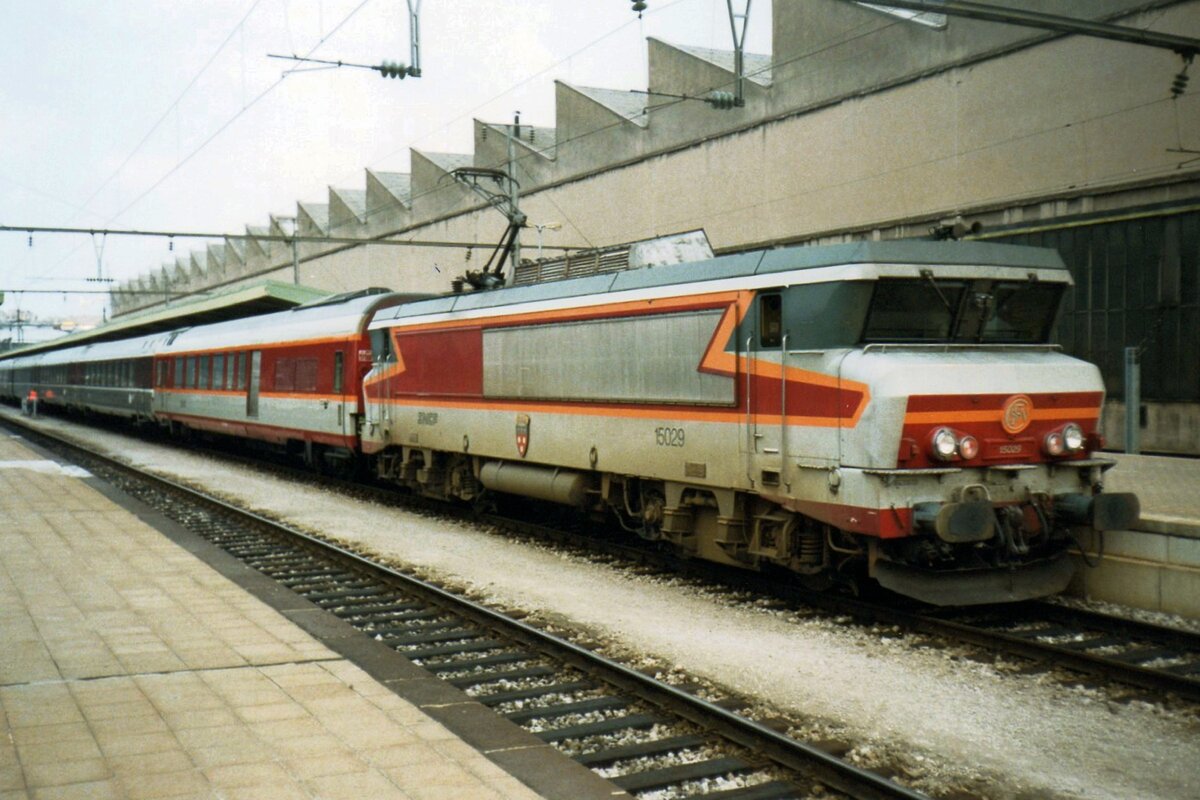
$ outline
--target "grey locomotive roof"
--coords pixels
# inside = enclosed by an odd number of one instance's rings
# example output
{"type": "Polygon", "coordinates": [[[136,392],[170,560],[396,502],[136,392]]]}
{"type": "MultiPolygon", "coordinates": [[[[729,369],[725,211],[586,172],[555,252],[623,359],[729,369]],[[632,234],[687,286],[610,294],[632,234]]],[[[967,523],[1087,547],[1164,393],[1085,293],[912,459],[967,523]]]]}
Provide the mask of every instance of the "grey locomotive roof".
{"type": "Polygon", "coordinates": [[[915,240],[899,240],[884,242],[861,242],[824,246],[805,246],[734,254],[702,261],[652,267],[540,284],[525,285],[490,291],[447,296],[406,304],[377,313],[375,320],[395,319],[540,301],[789,271],[855,264],[885,264],[999,266],[1033,269],[1066,270],[1058,252],[1052,249],[983,242],[942,242],[915,240]]]}

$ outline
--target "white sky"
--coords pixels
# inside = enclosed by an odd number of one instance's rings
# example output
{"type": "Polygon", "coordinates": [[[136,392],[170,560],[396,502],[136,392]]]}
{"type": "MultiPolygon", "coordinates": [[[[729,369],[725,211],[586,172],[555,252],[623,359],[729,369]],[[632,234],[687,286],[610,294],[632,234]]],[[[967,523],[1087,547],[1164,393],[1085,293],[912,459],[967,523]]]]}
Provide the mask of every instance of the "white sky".
{"type": "MultiPolygon", "coordinates": [[[[646,89],[646,36],[693,46],[729,49],[731,37],[725,0],[652,0],[640,21],[627,0],[420,0],[421,79],[387,80],[375,72],[342,68],[280,76],[295,63],[266,58],[270,52],[375,64],[383,60],[409,61],[408,9],[405,0],[125,0],[106,3],[65,0],[24,3],[2,0],[0,42],[0,225],[242,232],[246,224],[265,225],[270,214],[292,215],[297,200],[326,202],[327,186],[364,189],[364,169],[408,172],[410,147],[437,152],[472,152],[472,118],[505,123],[520,109],[524,124],[554,125],[554,80],[615,89],[646,89]]],[[[105,295],[61,294],[59,290],[106,288],[84,279],[97,276],[97,247],[102,244],[105,277],[132,278],[203,245],[203,240],[176,240],[173,253],[164,239],[37,234],[0,233],[0,290],[7,290],[0,318],[20,308],[57,319],[99,316],[105,295]],[[13,294],[15,289],[56,290],[53,295],[13,294]]],[[[764,54],[770,50],[770,0],[753,2],[746,49],[764,54]]]]}

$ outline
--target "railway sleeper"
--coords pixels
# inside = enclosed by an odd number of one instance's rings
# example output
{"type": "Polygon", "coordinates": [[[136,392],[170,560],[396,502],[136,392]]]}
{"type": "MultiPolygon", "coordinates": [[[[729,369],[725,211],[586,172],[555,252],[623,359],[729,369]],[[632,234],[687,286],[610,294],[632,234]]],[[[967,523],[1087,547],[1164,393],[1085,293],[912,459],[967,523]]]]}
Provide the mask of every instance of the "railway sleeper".
{"type": "Polygon", "coordinates": [[[417,661],[433,658],[463,654],[474,652],[498,649],[505,647],[507,643],[494,639],[484,639],[446,646],[406,650],[402,654],[410,660],[417,661]]]}
{"type": "Polygon", "coordinates": [[[317,604],[360,600],[371,598],[384,594],[387,590],[377,586],[360,585],[351,588],[343,589],[337,591],[317,592],[310,594],[299,592],[307,599],[317,604]]]}
{"type": "MultiPolygon", "coordinates": [[[[336,607],[328,610],[343,619],[372,616],[379,616],[393,614],[400,614],[412,610],[425,609],[429,608],[423,604],[410,602],[387,602],[377,605],[367,603],[356,606],[346,606],[336,607]]],[[[393,594],[389,596],[395,600],[404,600],[402,595],[393,594]]]]}
{"type": "Polygon", "coordinates": [[[1160,658],[1170,657],[1179,655],[1178,651],[1169,648],[1149,646],[1133,649],[1110,656],[1113,660],[1135,665],[1156,660],[1160,658]]]}
{"type": "Polygon", "coordinates": [[[288,587],[299,586],[318,579],[330,579],[343,573],[330,570],[312,570],[301,572],[289,569],[282,569],[271,566],[259,566],[259,571],[269,575],[278,582],[288,587]]]}
{"type": "Polygon", "coordinates": [[[623,760],[663,755],[700,747],[708,743],[708,739],[700,735],[683,735],[625,745],[573,756],[574,760],[585,766],[594,767],[623,760]]]}
{"type": "Polygon", "coordinates": [[[629,792],[640,792],[663,788],[688,781],[705,779],[754,770],[755,766],[738,757],[725,757],[609,777],[613,783],[629,792]]]}
{"type": "Polygon", "coordinates": [[[810,796],[817,793],[813,792],[804,792],[791,784],[781,781],[769,781],[762,783],[755,784],[703,795],[706,800],[783,800],[810,796]]]}
{"type": "Polygon", "coordinates": [[[448,682],[460,688],[482,686],[492,683],[498,683],[504,681],[516,681],[553,676],[557,674],[557,670],[548,666],[540,665],[532,667],[503,672],[485,673],[478,675],[472,675],[448,679],[448,682]]]}
{"type": "Polygon", "coordinates": [[[400,624],[389,624],[392,620],[376,624],[356,624],[363,632],[368,633],[375,638],[390,643],[395,640],[404,639],[424,633],[456,629],[462,630],[462,619],[454,620],[438,620],[419,625],[419,620],[410,623],[406,620],[399,620],[400,624]]]}
{"type": "MultiPolygon", "coordinates": [[[[421,666],[428,671],[437,674],[466,671],[527,662],[537,659],[538,656],[525,652],[508,652],[476,659],[470,659],[446,661],[431,664],[427,662],[421,666]]],[[[540,691],[530,696],[536,696],[540,691]]]]}
{"type": "Polygon", "coordinates": [[[543,741],[552,744],[572,739],[580,739],[592,736],[612,733],[624,730],[644,730],[660,724],[667,724],[672,721],[659,715],[641,714],[635,714],[626,716],[610,718],[591,723],[533,732],[533,734],[543,741]]]}
{"type": "Polygon", "coordinates": [[[568,695],[597,689],[595,684],[584,681],[576,681],[493,693],[474,698],[478,702],[489,707],[494,707],[507,703],[555,694],[568,695]]]}
{"type": "Polygon", "coordinates": [[[1107,635],[1104,635],[1078,641],[1066,642],[1060,644],[1057,646],[1068,650],[1085,652],[1091,650],[1115,646],[1122,646],[1128,643],[1128,640],[1121,637],[1107,635]]]}
{"type": "Polygon", "coordinates": [[[529,708],[505,713],[502,715],[514,723],[520,723],[535,719],[548,719],[595,711],[615,709],[628,709],[629,702],[619,697],[604,696],[575,702],[529,708]]]}
{"type": "Polygon", "coordinates": [[[393,648],[410,645],[433,644],[443,642],[472,640],[486,635],[486,632],[473,628],[454,627],[431,633],[422,633],[411,635],[396,635],[377,637],[393,648]]]}
{"type": "Polygon", "coordinates": [[[438,618],[444,615],[444,611],[437,609],[424,609],[411,612],[356,614],[353,621],[356,626],[372,632],[387,631],[387,626],[395,624],[393,630],[403,630],[407,623],[438,618]],[[369,626],[381,626],[373,628],[369,626]]]}

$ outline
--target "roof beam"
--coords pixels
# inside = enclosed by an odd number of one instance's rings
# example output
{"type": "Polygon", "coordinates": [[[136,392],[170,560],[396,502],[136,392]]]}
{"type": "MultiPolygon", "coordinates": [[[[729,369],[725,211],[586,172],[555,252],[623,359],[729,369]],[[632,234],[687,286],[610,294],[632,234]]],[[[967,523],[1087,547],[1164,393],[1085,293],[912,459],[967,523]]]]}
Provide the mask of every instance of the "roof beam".
{"type": "Polygon", "coordinates": [[[928,12],[941,13],[978,20],[1002,23],[1053,31],[1059,33],[1081,35],[1170,50],[1190,61],[1200,50],[1200,39],[1156,32],[1130,27],[1058,15],[961,0],[882,0],[878,5],[928,12]]]}

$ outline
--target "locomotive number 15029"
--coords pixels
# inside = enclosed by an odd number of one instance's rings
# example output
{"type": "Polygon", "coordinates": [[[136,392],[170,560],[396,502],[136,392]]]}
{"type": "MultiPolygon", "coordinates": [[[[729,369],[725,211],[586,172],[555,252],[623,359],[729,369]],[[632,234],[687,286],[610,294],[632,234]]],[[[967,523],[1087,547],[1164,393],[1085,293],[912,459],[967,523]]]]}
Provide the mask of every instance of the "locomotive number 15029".
{"type": "Polygon", "coordinates": [[[655,430],[655,441],[658,446],[673,447],[683,447],[685,443],[685,431],[683,428],[665,427],[657,427],[655,430]]]}

